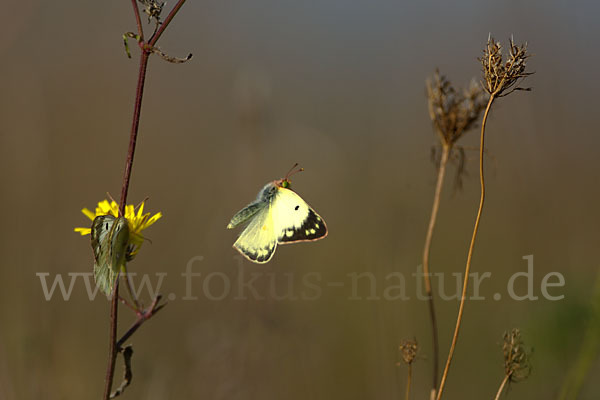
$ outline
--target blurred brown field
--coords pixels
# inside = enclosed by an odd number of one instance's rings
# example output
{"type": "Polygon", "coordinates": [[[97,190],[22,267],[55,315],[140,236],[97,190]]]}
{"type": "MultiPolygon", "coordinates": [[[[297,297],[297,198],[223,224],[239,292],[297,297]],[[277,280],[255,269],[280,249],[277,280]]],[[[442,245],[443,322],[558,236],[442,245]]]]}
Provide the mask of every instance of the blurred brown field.
{"type": "MultiPolygon", "coordinates": [[[[586,310],[598,272],[599,190],[597,106],[600,25],[596,21],[600,6],[592,2],[445,2],[437,0],[410,4],[398,2],[304,2],[282,1],[187,2],[158,44],[172,56],[195,55],[189,63],[174,66],[154,57],[150,64],[129,199],[136,204],[149,196],[146,209],[165,216],[145,232],[150,240],[128,269],[139,274],[165,274],[160,292],[174,299],[132,338],[134,379],[123,398],[156,399],[332,399],[402,398],[406,379],[397,348],[403,338],[418,338],[421,353],[414,366],[413,398],[427,398],[432,362],[427,303],[418,299],[414,273],[420,264],[436,175],[429,153],[437,141],[428,116],[424,80],[438,68],[460,87],[481,73],[478,60],[490,32],[505,44],[513,33],[517,43],[528,41],[534,74],[523,83],[533,91],[519,92],[497,102],[488,123],[488,195],[473,263],[473,272],[492,272],[480,288],[485,300],[469,302],[444,398],[493,398],[503,376],[501,345],[503,332],[519,326],[526,344],[534,348],[532,376],[510,388],[509,399],[556,399],[567,370],[574,364],[586,325],[586,310]],[[241,264],[232,245],[238,232],[224,229],[232,215],[251,200],[267,181],[282,177],[295,161],[306,169],[293,178],[294,189],[328,221],[329,236],[321,242],[281,247],[267,265],[241,264]],[[254,273],[262,276],[254,286],[261,293],[307,290],[303,276],[318,276],[321,290],[314,300],[237,297],[234,290],[254,273]],[[527,268],[526,255],[534,255],[535,301],[516,301],[505,294],[510,276],[527,268]],[[383,299],[389,273],[405,275],[408,300],[383,299]],[[540,281],[549,272],[561,272],[565,287],[551,289],[562,301],[541,298],[540,281]],[[190,280],[196,300],[186,299],[185,265],[198,256],[192,270],[203,275],[190,280]],[[375,278],[375,296],[366,278],[353,288],[351,275],[364,272],[375,278]],[[231,279],[232,293],[219,301],[209,297],[223,292],[222,276],[231,279]],[[209,296],[202,286],[212,272],[209,296]]],[[[91,272],[93,262],[89,239],[73,232],[73,227],[90,225],[81,208],[92,208],[109,193],[118,198],[127,148],[137,72],[137,50],[132,43],[133,60],[125,56],[121,35],[136,28],[129,2],[30,2],[8,4],[0,35],[0,175],[5,226],[0,233],[0,283],[0,399],[80,399],[101,397],[108,347],[109,302],[100,294],[91,302],[79,280],[67,302],[57,294],[47,302],[38,273],[49,273],[48,283],[58,274],[91,272]]],[[[432,250],[431,269],[445,274],[447,293],[454,287],[453,272],[462,272],[478,201],[477,151],[467,150],[467,173],[462,191],[452,186],[456,166],[450,166],[432,250]]],[[[437,300],[443,360],[448,352],[458,302],[437,300]]],[[[598,399],[600,389],[594,379],[585,381],[580,399],[598,399]]],[[[122,307],[119,329],[125,330],[134,317],[122,307]]],[[[477,133],[468,133],[461,144],[477,147],[477,133]]],[[[589,376],[599,376],[600,364],[596,359],[589,376]]],[[[528,289],[522,279],[515,290],[522,294],[528,289]]]]}

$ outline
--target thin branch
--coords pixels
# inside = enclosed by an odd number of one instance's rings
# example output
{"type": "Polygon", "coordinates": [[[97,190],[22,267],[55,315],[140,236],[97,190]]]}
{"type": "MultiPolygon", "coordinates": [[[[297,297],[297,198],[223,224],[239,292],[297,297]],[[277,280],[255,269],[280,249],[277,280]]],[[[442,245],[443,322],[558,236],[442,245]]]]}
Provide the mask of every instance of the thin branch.
{"type": "Polygon", "coordinates": [[[119,280],[116,279],[111,301],[110,327],[109,359],[105,379],[105,383],[104,400],[108,400],[112,389],[112,385],[117,352],[116,349],[117,324],[118,316],[118,301],[119,296],[118,291],[119,280]]]}
{"type": "Polygon", "coordinates": [[[119,301],[126,306],[132,310],[133,312],[138,313],[139,311],[124,298],[120,296],[119,297],[119,301]]]}
{"type": "Polygon", "coordinates": [[[192,58],[192,54],[190,52],[187,57],[183,58],[173,57],[163,52],[157,47],[153,47],[151,51],[155,54],[159,55],[161,58],[168,62],[173,63],[184,63],[188,61],[192,58]]]}
{"type": "Polygon", "coordinates": [[[485,129],[487,120],[491,106],[495,98],[495,94],[491,94],[486,108],[484,114],[481,128],[480,145],[480,159],[479,168],[481,191],[480,202],[474,226],[466,263],[464,275],[462,292],[455,329],[451,345],[437,396],[437,400],[441,399],[443,391],[457,342],[463,314],[468,285],[469,275],[474,248],[480,222],[485,199],[484,163],[484,149],[485,129]]]}
{"type": "Polygon", "coordinates": [[[140,57],[140,61],[136,93],[136,98],[134,106],[134,112],[130,136],[129,146],[127,156],[123,179],[120,204],[120,209],[121,215],[125,215],[125,209],[134,157],[141,113],[141,109],[143,93],[148,61],[149,53],[145,51],[142,51],[140,57]]]}
{"type": "MultiPolygon", "coordinates": [[[[140,64],[134,109],[134,113],[130,137],[129,147],[127,157],[123,180],[120,203],[120,214],[125,216],[125,209],[129,185],[135,150],[141,110],[142,98],[149,53],[142,51],[141,53],[140,64]]],[[[109,359],[105,381],[105,386],[104,399],[109,400],[112,388],[112,384],[114,376],[114,370],[117,353],[116,340],[117,334],[118,296],[118,279],[112,295],[110,322],[111,323],[109,353],[109,359]]]]}
{"type": "Polygon", "coordinates": [[[156,43],[159,39],[162,34],[171,21],[185,2],[185,0],[179,0],[162,23],[159,29],[153,34],[148,43],[149,47],[154,47],[156,43]]]}
{"type": "MultiPolygon", "coordinates": [[[[402,360],[408,367],[408,373],[406,386],[405,399],[409,400],[412,378],[412,364],[415,360],[417,356],[418,348],[418,344],[415,338],[414,340],[403,340],[399,348],[401,350],[402,360]]],[[[402,365],[399,361],[396,365],[402,365]]]]}
{"type": "Polygon", "coordinates": [[[499,400],[502,392],[506,384],[509,380],[511,375],[510,374],[506,374],[499,388],[495,397],[495,400],[499,400]]]}
{"type": "Polygon", "coordinates": [[[131,0],[133,8],[137,26],[139,39],[139,43],[142,43],[144,40],[144,36],[141,19],[137,2],[137,0],[131,0]]]}
{"type": "MultiPolygon", "coordinates": [[[[152,49],[164,31],[185,2],[185,0],[179,0],[171,11],[166,19],[152,37],[149,43],[145,43],[143,33],[139,11],[136,1],[132,0],[133,7],[140,38],[139,42],[141,51],[132,126],[131,128],[129,145],[123,179],[120,202],[120,211],[121,215],[125,215],[125,209],[135,151],[137,137],[141,112],[143,93],[148,61],[152,49]]],[[[118,302],[119,302],[118,285],[117,279],[112,293],[110,319],[110,334],[109,357],[105,380],[104,400],[108,400],[110,397],[114,375],[115,363],[119,346],[117,346],[118,302]]],[[[142,318],[139,324],[143,323],[148,318],[142,318]]],[[[130,333],[135,332],[139,326],[130,333]]],[[[153,315],[152,311],[149,317],[153,315]]]]}
{"type": "Polygon", "coordinates": [[[149,319],[162,309],[166,304],[158,304],[161,299],[161,295],[157,295],[150,306],[150,307],[139,314],[136,320],[124,335],[116,342],[116,346],[117,350],[121,350],[123,345],[140,327],[145,321],[149,319]]]}
{"type": "Polygon", "coordinates": [[[438,213],[443,183],[451,149],[451,145],[443,144],[442,153],[438,173],[436,186],[430,220],[426,236],[423,254],[423,268],[425,289],[428,300],[430,314],[430,318],[432,326],[433,346],[433,381],[432,390],[436,392],[438,379],[439,346],[437,320],[435,312],[429,265],[430,252],[433,235],[438,213]]]}
{"type": "Polygon", "coordinates": [[[113,399],[124,393],[125,389],[130,385],[133,378],[133,375],[131,365],[131,360],[133,353],[133,349],[131,345],[124,347],[121,352],[123,355],[124,367],[124,371],[123,380],[120,386],[110,395],[110,399],[113,399]]]}
{"type": "Polygon", "coordinates": [[[412,376],[412,364],[408,364],[407,383],[406,385],[405,400],[409,400],[410,399],[410,395],[412,376]]]}

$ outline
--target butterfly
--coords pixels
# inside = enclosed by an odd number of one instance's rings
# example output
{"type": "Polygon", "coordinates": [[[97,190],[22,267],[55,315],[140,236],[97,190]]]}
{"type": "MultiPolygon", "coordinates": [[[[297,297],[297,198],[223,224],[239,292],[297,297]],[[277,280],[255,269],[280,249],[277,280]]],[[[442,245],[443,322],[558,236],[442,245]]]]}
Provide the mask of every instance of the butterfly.
{"type": "Polygon", "coordinates": [[[96,284],[106,295],[110,295],[119,272],[122,266],[124,266],[127,258],[127,249],[129,238],[129,225],[127,219],[123,217],[117,218],[111,215],[102,215],[96,217],[93,221],[91,229],[91,243],[94,254],[94,276],[96,284]]]}
{"type": "Polygon", "coordinates": [[[327,236],[328,231],[325,222],[303,199],[290,188],[291,184],[289,176],[296,172],[301,172],[302,168],[294,171],[297,164],[286,174],[285,178],[267,183],[258,194],[256,200],[245,207],[233,216],[227,227],[230,230],[247,221],[247,225],[233,245],[241,254],[249,260],[256,263],[265,263],[271,260],[278,244],[285,244],[299,242],[319,240],[327,236]]]}

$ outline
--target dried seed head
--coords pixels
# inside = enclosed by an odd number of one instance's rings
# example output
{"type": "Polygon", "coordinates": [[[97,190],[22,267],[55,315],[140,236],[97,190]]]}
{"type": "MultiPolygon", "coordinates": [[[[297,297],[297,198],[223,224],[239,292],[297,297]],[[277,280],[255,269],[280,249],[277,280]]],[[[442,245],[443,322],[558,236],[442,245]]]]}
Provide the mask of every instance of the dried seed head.
{"type": "Polygon", "coordinates": [[[482,64],[484,82],[482,83],[485,89],[490,95],[499,97],[507,95],[511,93],[515,90],[531,90],[528,88],[523,88],[516,86],[519,80],[533,74],[526,71],[527,59],[531,56],[528,52],[526,43],[519,46],[514,44],[513,38],[510,39],[510,43],[509,54],[506,61],[503,62],[502,51],[502,45],[490,36],[488,40],[482,56],[479,60],[482,64]]]}
{"type": "Polygon", "coordinates": [[[153,0],[137,0],[145,6],[144,11],[148,16],[148,22],[152,19],[156,20],[157,23],[160,23],[160,15],[165,4],[165,2],[160,2],[153,0]]]}
{"type": "Polygon", "coordinates": [[[405,363],[409,365],[413,363],[416,358],[418,350],[418,344],[415,338],[414,340],[402,340],[401,344],[399,347],[402,355],[402,359],[405,363]]]}
{"type": "Polygon", "coordinates": [[[505,374],[509,376],[511,382],[517,382],[526,379],[529,375],[531,371],[531,365],[530,361],[531,355],[531,350],[524,347],[521,337],[520,330],[515,328],[510,333],[505,331],[504,338],[503,349],[505,374]]]}
{"type": "Polygon", "coordinates": [[[468,87],[458,92],[447,79],[436,70],[433,77],[426,81],[428,100],[429,112],[434,128],[438,134],[443,146],[452,147],[463,134],[474,127],[486,105],[486,101],[484,93],[481,87],[473,80],[468,87]]]}

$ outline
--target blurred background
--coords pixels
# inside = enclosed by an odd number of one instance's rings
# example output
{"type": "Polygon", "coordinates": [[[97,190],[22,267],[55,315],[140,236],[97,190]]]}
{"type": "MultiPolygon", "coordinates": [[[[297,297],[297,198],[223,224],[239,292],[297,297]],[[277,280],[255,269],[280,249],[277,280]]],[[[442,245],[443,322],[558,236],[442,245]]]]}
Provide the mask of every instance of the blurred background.
{"type": "MultiPolygon", "coordinates": [[[[495,103],[488,125],[488,196],[473,262],[473,271],[493,274],[480,287],[485,300],[468,302],[445,399],[493,397],[503,377],[502,334],[513,327],[521,328],[526,345],[535,348],[530,379],[510,386],[510,399],[557,398],[568,370],[574,365],[586,328],[597,267],[599,181],[596,95],[600,88],[597,72],[598,3],[590,1],[459,2],[307,1],[188,1],[158,44],[171,56],[195,55],[189,63],[176,65],[151,57],[128,203],[136,204],[149,196],[145,209],[165,216],[144,233],[150,240],[128,269],[156,280],[165,273],[160,292],[173,300],[134,335],[133,383],[122,398],[287,399],[390,399],[404,396],[406,365],[397,366],[401,339],[417,338],[420,348],[413,375],[413,398],[426,398],[430,388],[432,355],[427,303],[416,298],[418,282],[411,276],[420,264],[437,171],[429,156],[437,141],[428,116],[424,81],[438,68],[459,88],[480,75],[479,57],[490,32],[499,41],[529,42],[533,75],[522,84],[534,91],[515,93],[495,103]],[[294,189],[328,221],[329,237],[320,242],[281,247],[266,266],[241,261],[231,246],[239,232],[224,229],[233,214],[253,199],[265,182],[282,177],[296,161],[307,170],[293,177],[294,189]],[[526,255],[534,256],[534,301],[515,301],[505,294],[511,275],[527,270],[526,255]],[[561,272],[566,284],[549,292],[564,299],[552,302],[541,297],[540,282],[548,272],[561,272]],[[406,299],[387,300],[382,297],[394,271],[406,277],[406,299]],[[191,259],[197,276],[190,281],[194,300],[186,299],[184,272],[191,259]],[[364,271],[375,277],[375,296],[367,279],[352,288],[350,275],[364,271]],[[310,293],[315,299],[278,299],[270,295],[273,287],[280,293],[310,293]],[[261,300],[248,290],[236,299],[238,285],[252,279],[261,300]],[[214,296],[224,293],[224,276],[231,284],[231,293],[219,301],[206,297],[204,284],[214,296]],[[302,281],[307,274],[321,287],[317,294],[302,281]]],[[[72,231],[91,223],[79,210],[93,207],[110,192],[118,200],[129,137],[139,53],[131,41],[132,59],[125,57],[121,35],[136,28],[130,2],[50,2],[31,0],[6,4],[0,35],[0,175],[5,226],[0,233],[0,399],[77,399],[101,397],[108,349],[109,303],[101,294],[91,301],[80,277],[67,301],[57,292],[47,301],[38,273],[48,273],[48,286],[59,273],[69,284],[69,274],[91,272],[93,260],[89,239],[72,231]]],[[[453,293],[454,273],[463,270],[479,197],[476,131],[462,139],[468,160],[462,190],[454,187],[455,164],[450,165],[432,249],[431,269],[445,274],[445,293],[453,293]]],[[[459,302],[437,300],[442,360],[446,358],[459,302]]],[[[598,384],[589,378],[583,385],[580,399],[596,399],[600,394],[598,384]]],[[[135,318],[130,311],[121,307],[119,329],[122,333],[135,318]]],[[[600,363],[595,360],[588,376],[599,376],[600,363]]],[[[528,285],[521,279],[516,292],[525,293],[528,285]]],[[[114,385],[121,383],[120,359],[114,385]]]]}

